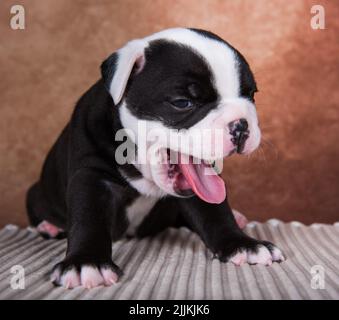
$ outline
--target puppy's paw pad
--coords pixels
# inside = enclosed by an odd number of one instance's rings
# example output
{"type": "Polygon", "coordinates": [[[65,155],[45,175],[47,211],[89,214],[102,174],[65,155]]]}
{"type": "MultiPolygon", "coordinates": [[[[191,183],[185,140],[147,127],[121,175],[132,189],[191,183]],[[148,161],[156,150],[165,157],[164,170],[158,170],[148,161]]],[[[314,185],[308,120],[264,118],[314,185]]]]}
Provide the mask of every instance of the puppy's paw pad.
{"type": "Polygon", "coordinates": [[[37,231],[43,236],[47,237],[48,238],[56,238],[61,233],[63,233],[63,230],[45,220],[44,220],[36,227],[37,231]]]}
{"type": "Polygon", "coordinates": [[[229,259],[229,261],[238,266],[239,266],[247,262],[247,254],[246,250],[242,250],[238,252],[229,259]]]}

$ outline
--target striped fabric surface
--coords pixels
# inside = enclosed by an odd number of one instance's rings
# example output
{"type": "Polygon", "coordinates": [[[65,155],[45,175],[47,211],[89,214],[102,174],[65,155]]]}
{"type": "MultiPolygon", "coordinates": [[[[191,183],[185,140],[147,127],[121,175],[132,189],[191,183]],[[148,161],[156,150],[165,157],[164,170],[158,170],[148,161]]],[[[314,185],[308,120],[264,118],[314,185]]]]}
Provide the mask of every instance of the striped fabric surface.
{"type": "Polygon", "coordinates": [[[186,229],[169,229],[155,238],[121,240],[113,245],[113,259],[125,272],[119,283],[111,287],[100,287],[89,290],[82,288],[68,290],[53,286],[48,280],[48,274],[54,264],[64,257],[66,246],[65,240],[43,240],[34,230],[23,229],[10,225],[0,231],[0,299],[339,299],[339,224],[331,225],[315,224],[309,227],[297,222],[286,224],[276,220],[271,220],[266,223],[251,222],[246,229],[247,233],[257,238],[270,240],[279,246],[287,256],[287,260],[281,264],[275,263],[269,267],[258,265],[253,266],[245,265],[237,267],[229,263],[221,263],[216,259],[212,259],[210,253],[196,235],[186,229]],[[20,265],[25,269],[25,289],[13,287],[15,271],[12,267],[20,265]]]}

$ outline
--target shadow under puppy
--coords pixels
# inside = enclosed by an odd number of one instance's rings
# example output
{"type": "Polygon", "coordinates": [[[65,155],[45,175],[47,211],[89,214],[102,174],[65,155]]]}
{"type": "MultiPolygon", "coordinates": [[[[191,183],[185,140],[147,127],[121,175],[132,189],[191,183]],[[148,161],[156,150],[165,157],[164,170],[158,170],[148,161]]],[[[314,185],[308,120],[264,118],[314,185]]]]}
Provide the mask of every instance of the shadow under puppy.
{"type": "Polygon", "coordinates": [[[186,226],[198,234],[209,249],[222,261],[240,265],[244,263],[269,265],[274,261],[284,261],[281,251],[270,242],[253,239],[240,229],[247,222],[243,216],[236,214],[237,222],[227,201],[225,184],[218,174],[206,174],[206,170],[212,169],[216,154],[206,152],[210,145],[221,152],[221,159],[234,153],[249,154],[257,148],[260,142],[260,134],[254,101],[254,95],[257,89],[253,75],[247,62],[239,52],[216,35],[202,30],[178,28],[165,30],[142,39],[132,40],[102,63],[102,78],[81,97],[69,122],[47,156],[39,181],[30,188],[27,198],[27,207],[30,221],[43,235],[53,237],[67,236],[68,245],[65,259],[54,267],[52,279],[55,284],[71,288],[82,285],[88,287],[114,284],[123,273],[112,260],[112,242],[126,235],[145,236],[154,234],[168,227],[186,226]],[[209,129],[218,130],[219,135],[202,134],[200,144],[192,150],[189,142],[186,151],[178,142],[209,129]],[[124,143],[137,152],[125,163],[117,159],[125,153],[119,150],[124,143]],[[156,144],[148,137],[151,130],[158,130],[170,139],[159,138],[156,144]],[[176,154],[178,162],[172,163],[171,154],[176,154]],[[126,133],[125,139],[120,139],[121,131],[126,133]],[[144,134],[139,133],[143,124],[144,134]]]}

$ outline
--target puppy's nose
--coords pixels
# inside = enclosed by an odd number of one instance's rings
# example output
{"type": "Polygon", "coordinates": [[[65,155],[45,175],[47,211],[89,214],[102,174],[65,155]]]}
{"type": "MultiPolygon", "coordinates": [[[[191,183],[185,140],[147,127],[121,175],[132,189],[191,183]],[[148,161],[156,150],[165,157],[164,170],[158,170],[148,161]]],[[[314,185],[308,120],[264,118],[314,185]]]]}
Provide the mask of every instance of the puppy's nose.
{"type": "Polygon", "coordinates": [[[237,120],[233,121],[228,125],[230,134],[232,135],[232,139],[231,140],[236,147],[237,152],[240,153],[242,152],[245,146],[245,143],[249,136],[248,124],[247,120],[242,118],[242,119],[237,120]]]}
{"type": "Polygon", "coordinates": [[[230,122],[228,126],[230,130],[231,135],[233,135],[233,133],[237,131],[242,132],[246,131],[248,128],[248,123],[246,119],[242,118],[241,119],[230,122]]]}

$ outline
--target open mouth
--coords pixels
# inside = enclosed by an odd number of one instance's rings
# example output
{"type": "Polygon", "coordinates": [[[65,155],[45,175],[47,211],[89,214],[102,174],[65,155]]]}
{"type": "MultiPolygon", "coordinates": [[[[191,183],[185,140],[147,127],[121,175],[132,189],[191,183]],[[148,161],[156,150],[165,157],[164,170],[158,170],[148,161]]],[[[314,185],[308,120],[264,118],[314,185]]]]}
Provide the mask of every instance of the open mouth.
{"type": "Polygon", "coordinates": [[[201,199],[210,203],[220,203],[224,201],[226,197],[226,193],[225,184],[222,178],[214,171],[214,164],[194,157],[190,155],[185,155],[181,153],[176,153],[177,156],[175,160],[171,159],[172,152],[167,148],[167,155],[168,177],[173,183],[174,190],[178,195],[187,196],[197,195],[201,199]]]}

